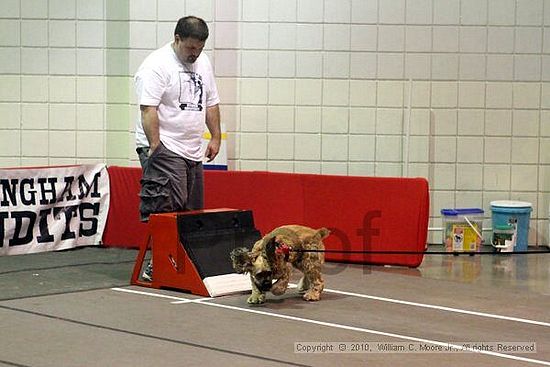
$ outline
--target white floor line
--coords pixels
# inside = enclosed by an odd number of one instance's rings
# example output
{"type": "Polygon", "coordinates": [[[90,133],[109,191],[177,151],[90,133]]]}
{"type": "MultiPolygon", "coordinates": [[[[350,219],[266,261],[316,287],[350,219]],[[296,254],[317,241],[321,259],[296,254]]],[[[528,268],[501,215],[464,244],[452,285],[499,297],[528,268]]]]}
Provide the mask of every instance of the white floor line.
{"type": "MultiPolygon", "coordinates": [[[[411,341],[431,344],[446,347],[463,349],[463,346],[439,341],[386,332],[364,328],[309,319],[257,310],[253,309],[207,302],[206,301],[214,300],[214,298],[191,299],[179,298],[179,301],[188,301],[184,303],[194,303],[204,305],[238,311],[284,319],[294,321],[347,330],[358,332],[384,336],[411,341]]],[[[548,366],[550,366],[550,361],[540,360],[495,352],[465,348],[466,351],[502,358],[548,366]]],[[[143,295],[147,295],[155,297],[177,299],[177,297],[166,296],[162,297],[158,294],[124,289],[120,288],[111,288],[112,290],[143,295]]],[[[174,303],[182,303],[184,302],[171,302],[174,303]]]]}
{"type": "Polygon", "coordinates": [[[161,298],[169,299],[179,301],[189,301],[189,299],[160,294],[156,293],[147,292],[134,290],[133,289],[119,288],[110,288],[113,290],[118,292],[122,292],[134,294],[147,296],[161,298]]]}
{"type": "Polygon", "coordinates": [[[180,301],[175,301],[169,303],[173,304],[178,304],[191,303],[195,303],[203,301],[213,300],[215,298],[209,297],[203,297],[205,298],[189,299],[188,299],[180,301]]]}
{"type": "Polygon", "coordinates": [[[499,319],[547,327],[550,327],[550,323],[535,320],[499,315],[456,308],[412,302],[389,298],[368,295],[364,294],[348,292],[330,289],[325,289],[324,292],[344,295],[375,300],[380,301],[393,303],[439,310],[444,311],[465,314],[489,318],[499,319]]]}
{"type": "Polygon", "coordinates": [[[173,304],[182,304],[200,301],[210,300],[214,298],[209,297],[194,299],[190,299],[160,294],[134,290],[133,289],[117,288],[110,288],[115,291],[129,293],[133,294],[149,296],[154,297],[175,300],[170,303],[173,304]]]}
{"type": "MultiPolygon", "coordinates": [[[[328,289],[324,289],[324,292],[338,294],[355,297],[375,300],[385,302],[393,303],[438,310],[443,311],[458,313],[476,316],[503,320],[529,324],[547,327],[550,327],[550,323],[534,320],[514,317],[467,310],[443,306],[419,303],[383,297],[374,296],[365,294],[328,289]]],[[[146,293],[134,290],[119,288],[111,288],[114,290],[130,293],[152,295],[161,298],[175,299],[174,304],[183,303],[188,303],[192,300],[152,293],[146,293]]],[[[296,284],[289,284],[289,288],[296,288],[296,284]]],[[[208,300],[212,298],[204,298],[208,300]]]]}
{"type": "Polygon", "coordinates": [[[245,312],[284,319],[288,320],[308,323],[323,326],[347,330],[396,338],[409,341],[425,343],[450,348],[464,349],[465,351],[507,359],[537,364],[541,365],[550,366],[550,361],[540,360],[495,352],[472,349],[473,348],[463,348],[463,346],[456,344],[421,338],[413,337],[405,335],[391,333],[370,329],[362,328],[340,324],[332,323],[321,321],[274,313],[247,308],[193,300],[192,303],[201,304],[221,308],[245,312]]]}

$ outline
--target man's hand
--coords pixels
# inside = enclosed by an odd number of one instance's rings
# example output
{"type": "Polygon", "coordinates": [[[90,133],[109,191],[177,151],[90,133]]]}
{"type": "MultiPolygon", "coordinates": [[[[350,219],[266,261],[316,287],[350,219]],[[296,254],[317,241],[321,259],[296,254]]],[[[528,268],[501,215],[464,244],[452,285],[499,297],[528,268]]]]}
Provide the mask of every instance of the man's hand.
{"type": "Polygon", "coordinates": [[[209,142],[206,149],[205,154],[207,158],[207,162],[210,162],[215,159],[216,156],[218,155],[221,143],[220,139],[216,139],[212,138],[209,142]]]}
{"type": "Polygon", "coordinates": [[[160,141],[159,141],[155,143],[151,143],[148,151],[148,156],[150,157],[153,153],[158,147],[160,145],[160,141]]]}
{"type": "Polygon", "coordinates": [[[153,106],[148,106],[140,105],[141,115],[142,119],[142,123],[145,134],[149,143],[149,150],[148,154],[150,157],[155,150],[156,150],[160,143],[159,124],[158,116],[157,111],[157,107],[153,106]]]}
{"type": "Polygon", "coordinates": [[[205,152],[205,153],[209,163],[216,157],[219,152],[221,141],[220,114],[219,106],[215,104],[214,106],[208,107],[206,111],[206,124],[211,135],[210,141],[205,152]]]}

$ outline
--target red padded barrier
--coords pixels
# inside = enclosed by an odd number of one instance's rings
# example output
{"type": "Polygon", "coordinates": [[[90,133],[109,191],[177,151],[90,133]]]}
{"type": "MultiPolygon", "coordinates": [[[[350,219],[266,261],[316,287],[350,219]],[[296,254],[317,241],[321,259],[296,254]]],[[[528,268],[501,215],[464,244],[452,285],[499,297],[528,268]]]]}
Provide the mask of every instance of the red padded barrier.
{"type": "Polygon", "coordinates": [[[205,171],[205,209],[212,209],[224,207],[242,209],[249,209],[253,211],[256,228],[264,234],[279,226],[294,223],[302,223],[304,216],[303,189],[301,183],[301,176],[292,174],[261,172],[239,171],[205,171]]]}
{"type": "MultiPolygon", "coordinates": [[[[303,222],[312,227],[327,226],[334,232],[324,241],[328,250],[370,251],[424,251],[426,245],[429,201],[427,181],[423,179],[367,177],[354,177],[303,175],[305,216],[303,222]]],[[[422,261],[423,255],[383,254],[366,254],[326,253],[326,259],[330,261],[418,266],[422,261]]]]}
{"type": "MultiPolygon", "coordinates": [[[[205,171],[205,209],[222,207],[253,210],[256,227],[263,234],[282,224],[301,224],[313,227],[328,227],[334,233],[325,240],[328,250],[423,251],[426,245],[429,208],[428,182],[421,178],[394,178],[338,176],[239,171],[205,171]]],[[[111,206],[103,241],[106,246],[138,247],[146,233],[146,225],[139,223],[139,180],[141,176],[141,168],[109,167],[111,186],[111,206]]],[[[365,254],[326,253],[328,261],[401,265],[416,267],[422,262],[423,255],[365,254]]]]}
{"type": "Polygon", "coordinates": [[[108,217],[103,237],[103,242],[105,246],[128,247],[132,247],[137,248],[142,243],[147,232],[147,225],[140,222],[139,205],[139,197],[141,173],[141,168],[110,166],[108,170],[110,181],[110,205],[108,217]]]}

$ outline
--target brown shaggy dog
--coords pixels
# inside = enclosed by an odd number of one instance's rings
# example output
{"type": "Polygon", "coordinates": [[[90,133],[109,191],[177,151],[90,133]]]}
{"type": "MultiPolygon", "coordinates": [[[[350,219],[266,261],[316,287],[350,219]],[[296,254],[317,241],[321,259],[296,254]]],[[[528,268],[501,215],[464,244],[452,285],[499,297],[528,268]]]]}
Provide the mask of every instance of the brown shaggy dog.
{"type": "Polygon", "coordinates": [[[299,292],[304,293],[303,299],[307,301],[315,301],[319,300],[324,287],[324,282],[322,278],[321,269],[324,259],[324,252],[305,252],[300,250],[324,250],[322,239],[326,238],[330,232],[326,228],[314,229],[298,225],[285,225],[277,228],[255,243],[251,251],[243,247],[235,249],[230,253],[233,267],[237,273],[250,273],[252,288],[252,293],[247,302],[251,304],[265,303],[265,292],[270,291],[275,295],[285,294],[292,271],[293,266],[302,272],[303,276],[299,282],[298,287],[299,292]]]}

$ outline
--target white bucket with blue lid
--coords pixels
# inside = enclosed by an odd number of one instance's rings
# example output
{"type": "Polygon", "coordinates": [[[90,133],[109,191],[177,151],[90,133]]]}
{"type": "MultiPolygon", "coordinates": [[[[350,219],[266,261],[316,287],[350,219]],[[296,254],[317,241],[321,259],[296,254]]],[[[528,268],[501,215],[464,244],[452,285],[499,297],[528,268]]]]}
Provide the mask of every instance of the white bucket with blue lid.
{"type": "Polygon", "coordinates": [[[495,228],[507,225],[511,225],[515,227],[515,244],[514,251],[527,251],[528,247],[529,226],[530,216],[532,209],[532,204],[528,202],[503,200],[501,201],[494,201],[490,202],[492,214],[492,227],[495,228]]]}

